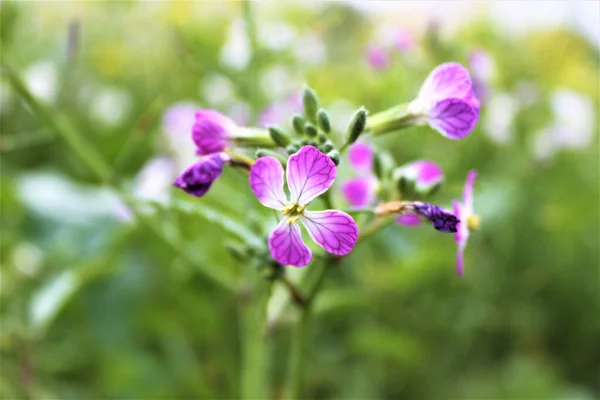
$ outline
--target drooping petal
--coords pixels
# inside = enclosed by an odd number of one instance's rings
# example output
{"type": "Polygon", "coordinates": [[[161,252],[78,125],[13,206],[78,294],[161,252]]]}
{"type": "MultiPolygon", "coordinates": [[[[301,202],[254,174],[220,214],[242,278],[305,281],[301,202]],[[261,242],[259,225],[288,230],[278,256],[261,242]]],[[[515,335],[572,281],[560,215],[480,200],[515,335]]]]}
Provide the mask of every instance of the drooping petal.
{"type": "Polygon", "coordinates": [[[269,249],[274,259],[281,264],[286,265],[290,265],[298,267],[304,266],[310,263],[312,255],[311,250],[304,244],[299,226],[296,224],[287,224],[284,218],[279,225],[272,231],[269,237],[268,242],[269,249]]]}
{"type": "Polygon", "coordinates": [[[435,229],[441,232],[449,233],[452,232],[457,232],[457,225],[460,221],[454,214],[435,205],[421,202],[412,202],[413,206],[416,213],[430,221],[435,229]]]}
{"type": "Polygon", "coordinates": [[[457,244],[457,272],[460,277],[463,273],[463,256],[464,250],[466,246],[469,234],[466,220],[467,216],[463,207],[457,201],[453,201],[453,211],[455,216],[461,220],[457,225],[457,230],[454,235],[454,239],[457,244]]]}
{"type": "Polygon", "coordinates": [[[348,158],[350,165],[354,168],[357,173],[362,174],[370,174],[372,170],[373,162],[373,150],[371,146],[365,143],[361,142],[357,142],[348,147],[348,158]]]}
{"type": "Polygon", "coordinates": [[[287,201],[283,188],[284,183],[283,178],[283,168],[277,158],[266,156],[258,159],[251,168],[249,180],[252,191],[261,203],[267,207],[275,209],[281,209],[286,205],[287,201]]]}
{"type": "Polygon", "coordinates": [[[421,225],[421,220],[418,215],[412,214],[405,214],[397,217],[396,221],[397,223],[406,227],[413,227],[421,225]]]}
{"type": "Polygon", "coordinates": [[[174,181],[173,185],[179,187],[189,194],[198,197],[203,197],[210,188],[212,184],[222,173],[224,164],[230,160],[230,156],[225,153],[216,153],[201,158],[199,161],[188,168],[174,181]]]}
{"type": "Polygon", "coordinates": [[[467,216],[473,214],[473,189],[475,180],[477,176],[477,171],[474,169],[469,171],[464,188],[463,195],[463,207],[465,208],[465,212],[467,216]]]}
{"type": "Polygon", "coordinates": [[[457,274],[462,277],[464,270],[464,246],[462,245],[458,245],[457,250],[457,257],[456,261],[457,269],[457,274]]]}
{"type": "Polygon", "coordinates": [[[429,110],[428,117],[428,121],[431,127],[449,139],[458,140],[468,136],[474,128],[477,122],[479,114],[479,109],[463,100],[455,98],[448,98],[437,103],[429,110]]]}
{"type": "Polygon", "coordinates": [[[449,62],[440,65],[433,70],[426,79],[421,88],[418,97],[428,101],[435,102],[450,98],[464,99],[471,91],[472,85],[469,73],[466,68],[459,64],[454,62],[449,62]]]}
{"type": "Polygon", "coordinates": [[[290,200],[300,205],[305,205],[312,200],[329,189],[335,180],[336,172],[336,167],[329,157],[322,153],[316,148],[312,146],[304,146],[296,153],[289,157],[287,167],[286,176],[288,185],[290,192],[290,200]]]}
{"type": "Polygon", "coordinates": [[[197,147],[196,153],[201,155],[224,151],[237,128],[237,126],[234,121],[216,111],[208,109],[204,109],[196,112],[195,118],[195,122],[192,128],[192,138],[197,147]]]}
{"type": "Polygon", "coordinates": [[[353,248],[358,238],[358,229],[356,224],[350,215],[338,210],[325,210],[327,211],[315,212],[305,211],[300,219],[313,240],[328,252],[337,255],[344,255],[349,253],[353,248]]]}
{"type": "Polygon", "coordinates": [[[341,190],[344,197],[350,206],[359,208],[367,206],[373,202],[375,198],[374,184],[371,178],[367,177],[360,177],[345,181],[341,186],[341,190]]]}

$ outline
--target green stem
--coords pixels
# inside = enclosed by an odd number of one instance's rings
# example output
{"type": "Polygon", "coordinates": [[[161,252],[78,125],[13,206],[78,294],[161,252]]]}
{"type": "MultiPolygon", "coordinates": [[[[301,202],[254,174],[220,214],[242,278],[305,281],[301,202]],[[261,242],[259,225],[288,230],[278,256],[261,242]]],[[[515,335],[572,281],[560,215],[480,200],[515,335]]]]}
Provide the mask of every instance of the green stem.
{"type": "Polygon", "coordinates": [[[368,117],[365,130],[373,136],[377,136],[383,134],[403,129],[404,128],[412,126],[419,122],[418,116],[415,116],[406,112],[407,104],[402,104],[368,117]]]}
{"type": "Polygon", "coordinates": [[[261,399],[268,398],[267,387],[267,353],[268,339],[266,335],[267,321],[267,309],[272,290],[273,281],[265,281],[267,284],[259,284],[255,290],[254,298],[246,304],[242,305],[241,315],[242,335],[242,350],[243,352],[241,382],[241,398],[246,399],[261,399]]]}
{"type": "Polygon", "coordinates": [[[330,210],[334,209],[333,203],[331,199],[330,191],[327,191],[321,195],[321,199],[323,200],[324,205],[326,209],[330,209],[330,210]]]}

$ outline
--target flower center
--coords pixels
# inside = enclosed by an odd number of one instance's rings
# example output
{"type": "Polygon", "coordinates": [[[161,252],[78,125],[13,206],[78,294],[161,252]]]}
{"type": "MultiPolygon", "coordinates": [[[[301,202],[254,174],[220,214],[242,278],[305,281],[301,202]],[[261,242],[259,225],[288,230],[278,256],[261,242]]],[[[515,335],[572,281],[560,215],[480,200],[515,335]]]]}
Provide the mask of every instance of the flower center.
{"type": "Polygon", "coordinates": [[[481,220],[480,216],[476,215],[469,215],[467,218],[467,226],[470,231],[475,231],[479,229],[481,225],[481,220]]]}
{"type": "Polygon", "coordinates": [[[292,224],[297,221],[304,210],[306,208],[302,205],[298,205],[300,204],[293,203],[288,205],[282,209],[282,213],[283,215],[289,217],[286,221],[287,224],[292,224]]]}

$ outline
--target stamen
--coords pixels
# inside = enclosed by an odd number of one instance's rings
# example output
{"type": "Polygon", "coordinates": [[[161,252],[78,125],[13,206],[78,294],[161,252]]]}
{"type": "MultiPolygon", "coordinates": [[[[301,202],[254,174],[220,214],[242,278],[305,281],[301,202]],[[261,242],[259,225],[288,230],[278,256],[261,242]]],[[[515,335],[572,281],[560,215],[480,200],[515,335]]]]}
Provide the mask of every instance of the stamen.
{"type": "Polygon", "coordinates": [[[469,230],[474,231],[478,230],[480,228],[481,224],[481,217],[477,215],[469,215],[467,218],[467,226],[469,230]]]}

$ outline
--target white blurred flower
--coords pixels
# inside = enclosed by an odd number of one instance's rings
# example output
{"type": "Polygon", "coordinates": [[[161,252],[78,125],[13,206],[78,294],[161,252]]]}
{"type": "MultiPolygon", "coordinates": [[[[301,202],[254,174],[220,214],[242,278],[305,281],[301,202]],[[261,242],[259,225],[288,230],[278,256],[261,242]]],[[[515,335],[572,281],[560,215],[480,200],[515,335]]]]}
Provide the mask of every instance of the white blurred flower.
{"type": "Polygon", "coordinates": [[[328,108],[331,114],[332,118],[331,122],[333,131],[345,134],[345,133],[352,118],[357,109],[358,108],[349,101],[344,99],[335,99],[328,108]]]}
{"type": "Polygon", "coordinates": [[[249,39],[246,34],[243,20],[237,19],[231,22],[227,36],[227,40],[221,50],[220,55],[221,63],[225,66],[237,70],[243,70],[249,63],[251,56],[251,49],[249,39]]]}
{"type": "Polygon", "coordinates": [[[292,92],[298,88],[301,84],[300,79],[294,76],[291,70],[281,65],[274,65],[263,72],[260,77],[260,84],[263,91],[269,94],[270,99],[275,99],[280,98],[287,94],[292,92]]]}
{"type": "Polygon", "coordinates": [[[314,34],[304,34],[295,41],[292,50],[296,58],[301,65],[314,66],[319,65],[326,61],[327,53],[327,49],[325,44],[319,36],[314,34]]]}
{"type": "Polygon", "coordinates": [[[134,182],[133,193],[134,198],[144,201],[154,201],[160,203],[167,203],[170,197],[172,183],[176,176],[176,166],[172,159],[162,156],[158,156],[147,162],[142,168],[140,172],[136,177],[134,182]]]}
{"type": "Polygon", "coordinates": [[[230,103],[234,96],[234,88],[232,82],[226,77],[220,74],[213,73],[206,76],[203,80],[201,86],[201,94],[210,106],[221,106],[230,103]]]}
{"type": "Polygon", "coordinates": [[[132,102],[131,96],[125,91],[116,87],[107,87],[102,89],[91,99],[90,110],[92,117],[109,126],[115,126],[122,122],[131,110],[132,102]]]}
{"type": "Polygon", "coordinates": [[[41,100],[50,103],[54,101],[58,92],[58,76],[56,64],[49,60],[43,60],[32,65],[27,68],[24,73],[24,81],[32,95],[41,100]]]}
{"type": "Polygon", "coordinates": [[[171,150],[177,160],[178,168],[182,170],[193,163],[197,157],[195,153],[196,149],[191,138],[191,133],[195,120],[195,112],[201,108],[192,102],[181,102],[173,105],[166,109],[163,115],[162,122],[162,128],[171,150]]]}
{"type": "Polygon", "coordinates": [[[271,50],[283,50],[290,47],[297,34],[294,28],[290,25],[283,22],[275,21],[273,22],[267,22],[263,23],[258,26],[258,40],[261,46],[271,50]]]}
{"type": "Polygon", "coordinates": [[[493,94],[486,108],[485,117],[483,123],[485,133],[495,142],[499,144],[504,144],[510,142],[513,137],[513,123],[515,118],[519,111],[519,103],[514,97],[509,94],[504,92],[493,94]]]}

